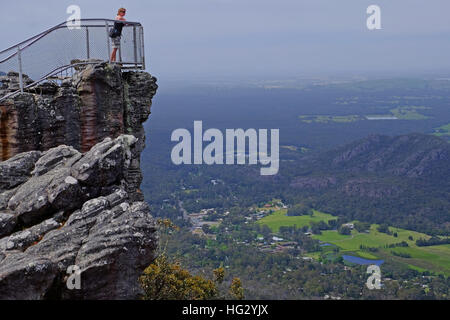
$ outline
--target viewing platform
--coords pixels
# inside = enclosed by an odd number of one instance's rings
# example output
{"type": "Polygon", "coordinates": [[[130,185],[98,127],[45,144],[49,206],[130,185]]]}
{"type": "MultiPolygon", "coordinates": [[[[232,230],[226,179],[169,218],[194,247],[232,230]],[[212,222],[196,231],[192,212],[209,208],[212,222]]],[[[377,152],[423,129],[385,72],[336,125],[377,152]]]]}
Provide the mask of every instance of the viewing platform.
{"type": "MultiPolygon", "coordinates": [[[[100,62],[109,62],[112,50],[112,40],[109,35],[109,31],[117,20],[103,19],[82,19],[76,21],[80,23],[76,28],[66,22],[57,25],[41,33],[0,52],[0,102],[4,100],[31,89],[41,83],[50,81],[59,83],[72,77],[77,68],[91,64],[96,64],[100,62]]],[[[124,21],[124,26],[122,30],[121,42],[116,63],[123,69],[145,70],[144,30],[142,25],[137,22],[124,21]]]]}

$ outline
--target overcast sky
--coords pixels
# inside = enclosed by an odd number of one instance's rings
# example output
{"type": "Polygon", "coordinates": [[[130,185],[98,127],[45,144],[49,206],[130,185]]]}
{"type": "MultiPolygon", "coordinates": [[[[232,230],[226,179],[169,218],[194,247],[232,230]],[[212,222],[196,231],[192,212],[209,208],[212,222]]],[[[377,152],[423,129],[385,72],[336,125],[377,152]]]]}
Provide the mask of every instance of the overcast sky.
{"type": "Polygon", "coordinates": [[[7,47],[67,19],[66,8],[71,4],[79,5],[82,10],[82,18],[114,18],[118,8],[122,6],[128,8],[127,19],[143,23],[145,30],[148,67],[154,75],[168,79],[215,78],[277,78],[299,76],[332,75],[338,73],[363,74],[392,72],[397,73],[450,72],[450,0],[240,0],[49,0],[33,1],[2,1],[2,47],[7,47]],[[369,31],[366,26],[366,8],[374,3],[381,7],[382,30],[369,31]]]}

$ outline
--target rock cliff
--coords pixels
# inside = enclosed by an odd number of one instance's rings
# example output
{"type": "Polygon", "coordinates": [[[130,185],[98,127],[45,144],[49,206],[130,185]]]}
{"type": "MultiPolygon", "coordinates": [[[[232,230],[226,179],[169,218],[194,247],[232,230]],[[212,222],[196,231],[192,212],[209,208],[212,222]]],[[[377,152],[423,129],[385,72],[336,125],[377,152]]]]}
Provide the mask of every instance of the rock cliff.
{"type": "MultiPolygon", "coordinates": [[[[0,103],[0,176],[0,299],[131,299],[139,297],[140,289],[137,280],[141,272],[154,258],[157,245],[157,234],[154,221],[139,189],[142,178],[140,167],[140,155],[145,146],[145,136],[142,124],[148,118],[153,97],[157,91],[156,79],[145,72],[122,72],[119,67],[100,62],[77,70],[73,78],[58,84],[47,83],[0,103]],[[81,272],[81,288],[71,290],[66,285],[71,274],[67,272],[70,266],[77,266],[81,272]]],[[[4,91],[8,84],[15,84],[14,73],[2,77],[4,91]]]]}

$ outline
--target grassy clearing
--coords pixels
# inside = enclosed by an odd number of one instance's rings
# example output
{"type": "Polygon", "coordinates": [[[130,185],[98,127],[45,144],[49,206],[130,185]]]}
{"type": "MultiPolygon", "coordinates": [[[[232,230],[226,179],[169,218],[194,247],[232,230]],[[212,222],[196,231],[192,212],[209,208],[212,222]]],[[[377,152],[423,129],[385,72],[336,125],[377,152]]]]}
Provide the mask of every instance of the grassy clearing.
{"type": "Polygon", "coordinates": [[[404,120],[424,120],[430,118],[422,114],[418,111],[430,109],[429,107],[421,106],[402,106],[390,110],[390,111],[393,115],[399,119],[404,120]]]}
{"type": "Polygon", "coordinates": [[[400,230],[396,228],[390,228],[398,233],[398,237],[378,232],[377,229],[378,225],[373,224],[371,227],[369,232],[364,233],[360,233],[356,230],[352,230],[352,234],[345,236],[341,235],[336,231],[326,231],[322,232],[322,235],[314,235],[313,238],[326,242],[338,245],[343,251],[349,251],[356,252],[360,251],[360,245],[368,247],[383,247],[387,245],[404,241],[408,243],[408,245],[415,245],[415,239],[422,237],[423,238],[429,238],[428,236],[412,231],[404,230],[400,230]],[[412,241],[407,238],[410,236],[414,237],[412,241]]]}
{"type": "Polygon", "coordinates": [[[445,125],[444,125],[435,129],[434,131],[434,135],[439,136],[450,136],[450,123],[445,125]]]}
{"type": "MultiPolygon", "coordinates": [[[[420,238],[429,239],[428,235],[414,231],[390,227],[391,235],[377,231],[378,225],[373,224],[367,232],[361,233],[353,229],[351,235],[341,235],[337,231],[333,230],[322,231],[322,235],[313,235],[313,238],[323,242],[333,244],[340,248],[340,253],[356,255],[368,259],[386,259],[395,261],[404,264],[413,269],[422,271],[427,270],[438,273],[443,273],[450,276],[450,245],[443,245],[424,247],[420,247],[416,246],[415,241],[420,238]],[[398,247],[390,248],[386,246],[394,244],[404,242],[408,243],[408,247],[398,247]],[[378,252],[370,252],[361,249],[361,245],[366,247],[377,248],[378,252]],[[410,258],[396,256],[392,252],[399,254],[409,255],[410,258]],[[395,232],[398,237],[393,237],[395,232]]],[[[332,215],[314,210],[313,216],[300,216],[292,217],[286,216],[287,210],[283,209],[276,211],[272,214],[258,221],[258,223],[268,225],[274,233],[278,232],[281,226],[295,226],[298,228],[305,226],[309,226],[311,222],[329,221],[338,218],[332,215]]],[[[308,255],[314,257],[319,256],[320,252],[308,255]]]]}
{"type": "Polygon", "coordinates": [[[386,118],[386,119],[394,117],[394,119],[401,120],[425,120],[430,118],[422,114],[420,111],[432,109],[424,106],[400,106],[389,110],[391,114],[368,115],[366,119],[375,118],[386,118]]]}
{"type": "Polygon", "coordinates": [[[187,190],[183,190],[184,193],[189,194],[194,193],[199,191],[199,189],[185,189],[187,190]]]}
{"type": "MultiPolygon", "coordinates": [[[[382,114],[376,115],[376,114],[364,116],[358,115],[345,115],[341,116],[325,115],[303,115],[299,116],[300,121],[307,123],[348,123],[365,120],[376,120],[371,118],[389,119],[404,120],[425,120],[429,118],[429,117],[421,113],[421,111],[432,109],[430,107],[420,106],[399,106],[389,110],[390,114],[382,114]]],[[[449,132],[444,126],[443,131],[448,133],[449,132]]]]}
{"type": "Polygon", "coordinates": [[[342,116],[322,115],[313,115],[309,116],[304,115],[300,116],[299,117],[302,122],[309,123],[327,123],[331,122],[342,123],[348,123],[362,120],[362,117],[358,115],[346,115],[342,116]]]}
{"type": "Polygon", "coordinates": [[[281,226],[295,226],[299,228],[306,226],[309,226],[311,222],[318,222],[323,221],[328,222],[329,220],[336,219],[334,216],[314,210],[312,211],[314,212],[313,216],[286,216],[287,209],[281,209],[276,211],[272,214],[258,221],[259,224],[264,224],[268,226],[273,232],[277,233],[281,226]]]}
{"type": "Polygon", "coordinates": [[[379,259],[379,257],[371,253],[363,251],[359,251],[355,254],[358,256],[362,258],[367,259],[375,260],[379,259]]]}
{"type": "Polygon", "coordinates": [[[409,268],[413,270],[415,270],[419,272],[424,272],[428,270],[412,265],[408,265],[409,268]]]}
{"type": "Polygon", "coordinates": [[[281,148],[287,149],[291,151],[296,151],[299,149],[295,146],[289,145],[282,145],[281,148]]]}
{"type": "Polygon", "coordinates": [[[420,238],[428,239],[430,236],[418,232],[397,228],[390,228],[393,233],[397,233],[397,237],[378,232],[377,229],[378,225],[373,224],[368,232],[364,233],[360,233],[353,229],[351,236],[345,236],[341,235],[336,231],[325,231],[320,235],[314,235],[313,238],[336,245],[341,249],[341,253],[352,253],[363,258],[372,259],[390,259],[413,267],[417,270],[427,270],[450,275],[450,245],[445,245],[425,247],[420,247],[416,246],[415,241],[420,238]],[[388,245],[398,243],[403,241],[407,242],[409,247],[384,248],[388,245]],[[374,253],[361,250],[360,245],[368,247],[376,248],[380,251],[374,253]],[[410,256],[410,258],[404,258],[393,255],[392,251],[410,256]],[[411,241],[409,237],[413,237],[411,241]]]}

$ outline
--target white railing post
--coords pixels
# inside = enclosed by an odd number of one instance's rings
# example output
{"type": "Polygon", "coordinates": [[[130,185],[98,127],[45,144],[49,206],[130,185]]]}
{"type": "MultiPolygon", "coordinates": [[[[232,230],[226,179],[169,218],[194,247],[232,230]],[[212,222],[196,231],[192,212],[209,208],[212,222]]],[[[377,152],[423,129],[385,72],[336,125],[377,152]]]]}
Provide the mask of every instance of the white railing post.
{"type": "Polygon", "coordinates": [[[142,69],[144,70],[146,69],[145,64],[145,54],[144,37],[144,31],[142,26],[140,27],[141,43],[142,60],[142,69]]]}
{"type": "Polygon", "coordinates": [[[119,62],[122,62],[122,45],[120,45],[118,50],[119,56],[119,62]]]}
{"type": "Polygon", "coordinates": [[[21,52],[20,46],[17,46],[18,53],[18,57],[19,75],[19,84],[21,93],[25,92],[24,91],[23,78],[22,61],[21,52]]]}
{"type": "Polygon", "coordinates": [[[86,27],[86,43],[87,57],[88,61],[90,58],[90,46],[89,31],[89,27],[86,27]]]}
{"type": "Polygon", "coordinates": [[[136,27],[134,24],[133,29],[133,38],[134,54],[134,59],[135,67],[137,70],[137,65],[138,61],[137,60],[137,42],[136,31],[136,27]]]}
{"type": "Polygon", "coordinates": [[[107,42],[108,58],[109,63],[111,63],[111,51],[110,44],[109,29],[109,25],[108,21],[105,21],[106,30],[107,42]]]}

